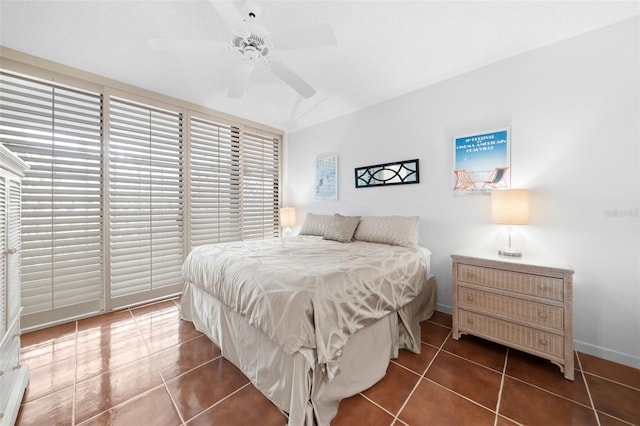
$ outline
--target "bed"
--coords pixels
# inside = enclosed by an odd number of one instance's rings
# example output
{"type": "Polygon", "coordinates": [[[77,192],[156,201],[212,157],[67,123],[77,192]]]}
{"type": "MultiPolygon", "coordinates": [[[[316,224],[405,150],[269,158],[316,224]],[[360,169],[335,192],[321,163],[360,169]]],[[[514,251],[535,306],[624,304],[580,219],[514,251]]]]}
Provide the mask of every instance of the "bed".
{"type": "Polygon", "coordinates": [[[205,245],[194,248],[184,261],[183,272],[186,283],[182,298],[182,315],[220,347],[223,356],[239,368],[263,394],[288,415],[290,425],[328,425],[337,412],[340,400],[367,389],[383,377],[390,359],[397,357],[400,348],[420,353],[420,322],[430,317],[435,309],[435,280],[430,271],[430,251],[416,245],[418,217],[349,217],[337,215],[315,215],[309,212],[298,237],[205,245]]]}

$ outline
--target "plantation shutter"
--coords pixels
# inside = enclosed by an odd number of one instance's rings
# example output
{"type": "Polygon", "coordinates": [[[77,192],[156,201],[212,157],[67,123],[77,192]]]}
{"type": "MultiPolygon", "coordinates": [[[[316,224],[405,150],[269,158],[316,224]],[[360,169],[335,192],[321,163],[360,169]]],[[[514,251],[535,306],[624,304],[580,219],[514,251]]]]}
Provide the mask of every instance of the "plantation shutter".
{"type": "Polygon", "coordinates": [[[102,310],[103,292],[102,267],[102,194],[101,185],[102,171],[101,142],[102,102],[99,94],[32,79],[2,71],[0,75],[0,139],[5,146],[18,155],[30,166],[22,182],[22,303],[24,307],[22,322],[23,327],[57,321],[102,310]]]}
{"type": "MultiPolygon", "coordinates": [[[[168,106],[166,98],[153,100],[153,93],[146,99],[92,82],[33,67],[39,77],[23,75],[24,68],[8,60],[0,71],[0,142],[23,159],[30,167],[22,181],[21,212],[12,211],[22,217],[21,238],[22,323],[23,331],[177,294],[183,289],[181,266],[188,247],[208,243],[275,237],[279,235],[279,179],[281,135],[266,130],[249,128],[242,122],[200,111],[194,111],[179,101],[168,106]],[[183,229],[183,215],[187,215],[189,228],[183,229]]],[[[14,188],[4,187],[5,194],[20,195],[14,188]]]]}
{"type": "Polygon", "coordinates": [[[191,116],[190,125],[191,142],[190,151],[191,182],[190,186],[191,206],[190,210],[191,242],[192,246],[210,243],[237,241],[241,240],[240,191],[240,135],[237,127],[191,116]]]}
{"type": "Polygon", "coordinates": [[[109,184],[110,198],[111,295],[115,306],[122,306],[171,294],[181,291],[183,284],[181,269],[183,257],[182,210],[182,119],[179,113],[112,97],[110,101],[109,184]]]}
{"type": "MultiPolygon", "coordinates": [[[[9,317],[7,313],[6,290],[6,262],[0,262],[0,333],[3,333],[7,330],[8,326],[9,317]]],[[[7,207],[7,183],[8,181],[5,176],[0,176],[0,212],[5,212],[7,207]]],[[[6,214],[0,214],[0,248],[4,248],[7,247],[7,231],[6,214]]]]}
{"type": "MultiPolygon", "coordinates": [[[[12,250],[21,251],[21,183],[11,178],[8,182],[8,206],[6,206],[7,216],[7,220],[6,229],[7,233],[6,238],[6,248],[12,250]]],[[[7,264],[6,277],[8,283],[20,283],[21,262],[18,256],[8,256],[6,264],[7,264]]],[[[7,308],[7,319],[14,318],[20,310],[21,305],[10,304],[7,308]]],[[[9,286],[7,290],[10,292],[20,292],[21,285],[16,288],[9,286]]],[[[21,299],[17,296],[9,293],[8,300],[11,301],[21,299]]]]}
{"type": "Polygon", "coordinates": [[[280,153],[280,139],[274,135],[256,130],[248,129],[242,133],[242,227],[243,239],[260,239],[271,238],[279,236],[279,175],[280,153]]]}

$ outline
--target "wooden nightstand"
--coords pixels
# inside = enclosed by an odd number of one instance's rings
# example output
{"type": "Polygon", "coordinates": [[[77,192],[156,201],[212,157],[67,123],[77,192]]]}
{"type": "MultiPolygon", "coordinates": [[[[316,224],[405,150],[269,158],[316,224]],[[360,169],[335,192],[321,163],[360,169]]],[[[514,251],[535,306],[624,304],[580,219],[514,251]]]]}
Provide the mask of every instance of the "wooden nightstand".
{"type": "Polygon", "coordinates": [[[463,334],[471,334],[545,358],[558,365],[567,379],[574,380],[573,312],[572,307],[572,279],[574,271],[565,262],[551,259],[517,258],[506,258],[487,251],[471,249],[461,249],[452,254],[452,337],[457,340],[463,334]]]}

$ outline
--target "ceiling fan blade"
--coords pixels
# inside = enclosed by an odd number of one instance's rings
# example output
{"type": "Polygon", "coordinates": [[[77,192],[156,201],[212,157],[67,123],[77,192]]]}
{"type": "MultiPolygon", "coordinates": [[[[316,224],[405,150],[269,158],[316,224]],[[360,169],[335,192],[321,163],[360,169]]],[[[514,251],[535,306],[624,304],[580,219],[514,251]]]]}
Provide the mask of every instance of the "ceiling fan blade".
{"type": "Polygon", "coordinates": [[[292,70],[282,62],[274,61],[270,65],[271,71],[278,77],[290,86],[305,99],[309,98],[315,94],[316,90],[307,83],[292,70]]]}
{"type": "Polygon", "coordinates": [[[317,47],[337,44],[336,36],[331,26],[327,25],[320,26],[288,31],[272,34],[272,40],[274,47],[283,50],[287,50],[300,48],[317,47]]]}
{"type": "Polygon", "coordinates": [[[236,65],[232,71],[231,76],[229,89],[228,96],[232,98],[241,98],[243,95],[253,68],[253,66],[251,62],[244,60],[240,60],[236,65]]]}
{"type": "Polygon", "coordinates": [[[247,26],[245,20],[239,12],[234,5],[234,2],[230,1],[213,0],[209,0],[210,3],[225,22],[229,28],[238,32],[247,32],[247,26]]]}
{"type": "Polygon", "coordinates": [[[152,49],[156,50],[169,51],[220,51],[224,49],[226,44],[220,41],[204,40],[185,40],[163,39],[149,39],[148,43],[152,49]]]}

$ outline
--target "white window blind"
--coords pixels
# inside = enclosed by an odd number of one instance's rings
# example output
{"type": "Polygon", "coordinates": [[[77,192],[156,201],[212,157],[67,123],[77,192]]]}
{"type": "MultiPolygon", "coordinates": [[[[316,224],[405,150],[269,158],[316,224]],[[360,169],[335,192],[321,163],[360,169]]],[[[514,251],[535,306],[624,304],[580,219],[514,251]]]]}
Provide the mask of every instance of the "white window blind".
{"type": "Polygon", "coordinates": [[[71,316],[76,312],[99,311],[103,295],[102,270],[102,218],[101,191],[102,161],[101,156],[102,118],[101,95],[2,72],[0,76],[0,139],[4,145],[18,155],[30,165],[22,184],[22,277],[23,327],[53,321],[71,316]]]}
{"type": "Polygon", "coordinates": [[[112,97],[110,101],[109,181],[110,201],[111,281],[111,298],[124,298],[122,302],[116,304],[129,304],[138,301],[135,297],[129,299],[125,297],[139,293],[141,298],[159,297],[168,292],[181,290],[183,283],[181,272],[183,257],[182,211],[182,121],[179,113],[112,97]]]}
{"type": "Polygon", "coordinates": [[[242,176],[242,231],[243,239],[259,239],[270,238],[279,236],[279,179],[280,147],[279,138],[264,132],[245,130],[242,134],[241,156],[242,176]]]}
{"type": "Polygon", "coordinates": [[[230,125],[191,116],[190,123],[191,144],[190,149],[190,169],[191,173],[190,190],[190,207],[191,245],[195,246],[203,244],[241,240],[240,189],[240,134],[238,128],[230,125]]]}

